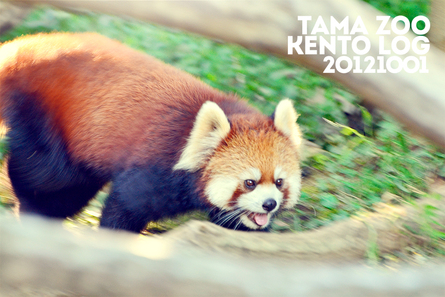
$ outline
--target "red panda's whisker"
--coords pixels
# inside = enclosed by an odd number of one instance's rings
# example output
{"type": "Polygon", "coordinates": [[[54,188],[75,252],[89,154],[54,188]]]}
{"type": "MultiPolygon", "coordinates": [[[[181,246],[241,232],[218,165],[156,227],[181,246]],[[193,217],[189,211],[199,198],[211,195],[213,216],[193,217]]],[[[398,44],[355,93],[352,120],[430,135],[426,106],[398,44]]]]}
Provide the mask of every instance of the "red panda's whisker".
{"type": "MultiPolygon", "coordinates": [[[[236,230],[241,226],[242,222],[240,219],[234,228],[234,230],[236,230]]],[[[240,214],[239,218],[241,216],[240,214]]]]}
{"type": "Polygon", "coordinates": [[[222,225],[230,221],[236,214],[235,212],[235,214],[231,212],[222,212],[219,214],[219,218],[216,222],[218,225],[218,223],[222,225]]]}
{"type": "Polygon", "coordinates": [[[241,219],[240,221],[241,216],[245,214],[246,212],[245,210],[241,210],[241,209],[233,216],[232,221],[238,220],[237,224],[235,226],[234,230],[238,230],[237,229],[242,223],[241,219]]]}
{"type": "Polygon", "coordinates": [[[217,225],[219,222],[222,226],[223,225],[232,221],[239,217],[243,214],[243,210],[241,209],[237,209],[237,210],[230,212],[223,212],[222,215],[219,220],[216,221],[217,225]]]}

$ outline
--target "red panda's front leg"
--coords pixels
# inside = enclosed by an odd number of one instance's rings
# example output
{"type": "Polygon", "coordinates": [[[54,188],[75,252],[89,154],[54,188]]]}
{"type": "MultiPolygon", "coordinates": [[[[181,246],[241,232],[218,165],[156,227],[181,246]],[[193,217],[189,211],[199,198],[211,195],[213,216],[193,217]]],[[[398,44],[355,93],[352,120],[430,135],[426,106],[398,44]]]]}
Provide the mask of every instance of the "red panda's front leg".
{"type": "Polygon", "coordinates": [[[100,226],[113,229],[120,229],[135,232],[140,232],[146,225],[149,221],[156,221],[165,217],[169,217],[189,211],[193,209],[199,209],[204,208],[195,189],[196,174],[191,174],[184,171],[172,171],[156,165],[151,165],[144,168],[135,167],[119,174],[113,181],[113,185],[112,190],[103,210],[100,226]]]}

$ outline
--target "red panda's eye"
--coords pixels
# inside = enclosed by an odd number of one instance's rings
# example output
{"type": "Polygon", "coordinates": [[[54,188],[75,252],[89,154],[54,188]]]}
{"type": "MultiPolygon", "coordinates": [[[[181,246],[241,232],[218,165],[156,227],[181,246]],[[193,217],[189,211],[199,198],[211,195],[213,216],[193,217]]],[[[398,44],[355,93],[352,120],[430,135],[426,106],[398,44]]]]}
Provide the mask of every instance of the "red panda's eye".
{"type": "Polygon", "coordinates": [[[245,180],[244,183],[246,188],[252,190],[256,187],[256,182],[253,180],[245,180]]]}
{"type": "Polygon", "coordinates": [[[279,189],[282,187],[283,183],[283,179],[279,178],[281,179],[277,179],[275,182],[276,187],[279,189]]]}

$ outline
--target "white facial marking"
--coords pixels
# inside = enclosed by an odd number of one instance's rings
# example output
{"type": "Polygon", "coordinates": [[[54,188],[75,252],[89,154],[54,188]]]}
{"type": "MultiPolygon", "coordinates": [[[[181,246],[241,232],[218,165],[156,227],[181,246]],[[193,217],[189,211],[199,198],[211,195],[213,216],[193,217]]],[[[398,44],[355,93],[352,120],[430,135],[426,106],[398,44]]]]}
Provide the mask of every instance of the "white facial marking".
{"type": "Polygon", "coordinates": [[[227,176],[221,176],[211,179],[206,189],[206,194],[210,202],[214,205],[222,209],[229,209],[231,208],[228,204],[238,186],[243,184],[244,180],[251,179],[257,181],[261,180],[261,173],[259,169],[253,167],[240,174],[239,178],[227,176]]]}
{"type": "MultiPolygon", "coordinates": [[[[301,186],[301,175],[300,171],[290,174],[281,167],[277,166],[274,172],[274,177],[275,181],[280,178],[284,180],[284,185],[288,190],[288,199],[284,202],[284,194],[278,189],[274,183],[264,184],[260,184],[252,191],[242,194],[238,198],[236,207],[251,212],[240,216],[240,221],[247,227],[251,229],[262,229],[269,225],[272,214],[277,211],[280,207],[285,208],[292,208],[299,199],[301,186]],[[264,226],[259,226],[249,218],[249,213],[266,213],[262,206],[266,200],[272,198],[278,203],[276,207],[268,216],[268,221],[264,226]]],[[[221,209],[230,210],[232,207],[228,205],[236,190],[243,185],[245,180],[250,179],[257,181],[261,179],[262,175],[259,169],[252,167],[242,173],[237,177],[223,176],[218,176],[211,179],[205,190],[207,196],[210,202],[221,209]]]]}
{"type": "Polygon", "coordinates": [[[286,181],[285,181],[288,186],[289,192],[288,198],[286,202],[283,206],[283,208],[288,209],[294,207],[298,200],[300,196],[301,184],[301,173],[299,172],[297,173],[289,176],[286,181]]]}
{"type": "Polygon", "coordinates": [[[284,180],[285,185],[283,186],[288,187],[289,192],[287,200],[283,206],[283,208],[291,208],[295,205],[298,200],[300,195],[301,181],[301,172],[300,174],[299,170],[297,174],[290,175],[286,172],[284,170],[281,166],[277,166],[274,172],[274,177],[275,181],[280,178],[284,180]]]}
{"type": "Polygon", "coordinates": [[[238,206],[249,211],[259,213],[266,213],[262,206],[265,201],[270,198],[274,199],[277,203],[277,207],[271,212],[273,212],[277,210],[281,204],[283,200],[283,193],[278,190],[274,184],[260,184],[252,191],[244,194],[239,197],[238,202],[238,206]]]}
{"type": "Polygon", "coordinates": [[[276,180],[281,178],[282,179],[286,179],[287,175],[286,172],[281,168],[283,167],[277,166],[274,172],[274,178],[275,182],[276,180]]]}
{"type": "Polygon", "coordinates": [[[207,196],[210,202],[214,205],[222,209],[227,209],[228,207],[227,205],[233,195],[239,184],[239,180],[237,178],[224,176],[219,176],[211,179],[208,185],[205,190],[207,196]]]}
{"type": "Polygon", "coordinates": [[[244,181],[249,179],[253,180],[258,181],[260,180],[262,175],[260,170],[257,168],[251,167],[253,168],[250,168],[241,174],[240,175],[239,177],[241,181],[244,181]]]}

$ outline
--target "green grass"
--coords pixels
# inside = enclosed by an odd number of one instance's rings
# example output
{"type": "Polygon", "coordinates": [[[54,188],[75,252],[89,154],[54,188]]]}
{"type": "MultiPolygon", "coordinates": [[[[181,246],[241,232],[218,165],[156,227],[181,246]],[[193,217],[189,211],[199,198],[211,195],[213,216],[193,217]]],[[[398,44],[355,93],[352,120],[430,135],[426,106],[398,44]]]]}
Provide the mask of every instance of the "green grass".
{"type": "MultiPolygon", "coordinates": [[[[305,138],[319,145],[323,150],[304,161],[303,167],[309,174],[304,183],[300,205],[293,211],[286,212],[274,226],[276,231],[298,231],[316,228],[347,217],[359,210],[372,208],[375,203],[381,201],[381,195],[387,192],[395,194],[402,200],[412,201],[427,192],[428,176],[440,176],[445,178],[445,153],[422,139],[411,135],[389,116],[381,112],[373,112],[360,105],[358,98],[339,85],[312,72],[272,56],[256,53],[235,45],[223,44],[200,37],[151,25],[110,16],[91,13],[77,15],[49,8],[39,8],[34,10],[22,24],[7,34],[0,37],[2,42],[24,34],[57,31],[94,31],[119,40],[132,47],[147,53],[197,76],[214,87],[244,97],[267,114],[271,114],[277,102],[283,98],[292,98],[300,115],[299,122],[304,132],[305,138]],[[344,113],[352,107],[358,114],[358,120],[353,121],[344,113]]],[[[96,225],[104,195],[102,192],[100,199],[96,200],[76,220],[85,224],[96,225]]],[[[153,229],[169,229],[187,220],[182,218],[178,220],[168,220],[149,227],[153,229]]],[[[409,3],[419,3],[421,12],[427,11],[428,6],[420,1],[409,3]]],[[[198,218],[203,218],[201,214],[194,214],[198,218]]],[[[8,204],[3,202],[3,208],[8,204]]]]}
{"type": "MultiPolygon", "coordinates": [[[[395,16],[401,15],[406,16],[411,22],[416,16],[421,15],[428,16],[430,5],[431,0],[411,0],[407,1],[395,0],[362,0],[370,4],[379,10],[384,12],[392,17],[397,17],[395,16]]],[[[419,24],[419,28],[421,31],[424,27],[424,23],[419,24]]]]}

